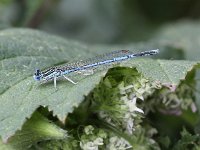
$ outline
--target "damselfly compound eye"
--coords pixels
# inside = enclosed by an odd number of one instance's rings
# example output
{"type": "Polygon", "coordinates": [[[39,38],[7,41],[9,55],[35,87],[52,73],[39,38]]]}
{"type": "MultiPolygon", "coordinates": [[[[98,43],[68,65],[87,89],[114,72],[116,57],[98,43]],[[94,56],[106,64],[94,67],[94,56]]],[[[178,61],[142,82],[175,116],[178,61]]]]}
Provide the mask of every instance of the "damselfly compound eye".
{"type": "Polygon", "coordinates": [[[36,69],[36,71],[33,77],[35,79],[33,80],[40,81],[41,75],[41,73],[39,69],[36,69]]]}

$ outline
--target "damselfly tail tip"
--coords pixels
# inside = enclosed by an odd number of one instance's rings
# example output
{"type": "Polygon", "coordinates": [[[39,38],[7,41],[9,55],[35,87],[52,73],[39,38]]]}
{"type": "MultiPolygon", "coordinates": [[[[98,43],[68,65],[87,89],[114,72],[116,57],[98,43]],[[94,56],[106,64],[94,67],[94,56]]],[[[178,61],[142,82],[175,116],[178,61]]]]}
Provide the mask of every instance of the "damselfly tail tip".
{"type": "Polygon", "coordinates": [[[156,50],[151,50],[151,53],[154,54],[158,54],[159,53],[159,49],[154,49],[156,50]]]}

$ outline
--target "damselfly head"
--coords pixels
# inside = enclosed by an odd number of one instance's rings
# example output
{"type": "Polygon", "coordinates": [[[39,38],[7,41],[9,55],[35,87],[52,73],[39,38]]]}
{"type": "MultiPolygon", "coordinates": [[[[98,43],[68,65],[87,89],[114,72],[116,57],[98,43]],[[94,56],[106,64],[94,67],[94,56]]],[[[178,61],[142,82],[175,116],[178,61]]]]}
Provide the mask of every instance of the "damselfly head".
{"type": "Polygon", "coordinates": [[[40,81],[41,79],[41,71],[38,69],[37,68],[33,77],[36,81],[40,81]]]}

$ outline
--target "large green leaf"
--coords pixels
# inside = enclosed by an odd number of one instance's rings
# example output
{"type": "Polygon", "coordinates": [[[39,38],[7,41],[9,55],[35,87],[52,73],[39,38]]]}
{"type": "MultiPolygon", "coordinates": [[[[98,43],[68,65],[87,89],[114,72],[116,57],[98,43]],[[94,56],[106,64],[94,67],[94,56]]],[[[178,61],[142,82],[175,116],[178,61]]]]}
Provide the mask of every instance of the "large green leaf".
{"type": "Polygon", "coordinates": [[[155,81],[160,83],[163,85],[171,87],[175,86],[175,87],[179,84],[181,80],[184,80],[186,75],[188,71],[192,70],[193,67],[198,64],[198,63],[194,61],[178,60],[161,60],[143,59],[137,59],[133,61],[131,61],[127,64],[128,63],[122,63],[123,66],[136,66],[138,71],[139,71],[145,76],[148,78],[153,79],[153,81],[155,81]]]}
{"type": "MultiPolygon", "coordinates": [[[[92,51],[92,47],[77,43],[78,42],[69,41],[37,31],[25,29],[9,29],[0,32],[0,60],[1,62],[0,69],[0,134],[4,141],[20,129],[24,123],[39,106],[48,106],[49,110],[52,110],[54,115],[58,116],[61,121],[64,121],[68,113],[73,111],[73,108],[78,106],[81,101],[83,100],[84,96],[88,94],[100,80],[107,70],[98,72],[91,76],[74,76],[73,79],[79,83],[75,85],[65,81],[58,83],[58,90],[55,90],[52,84],[53,83],[41,85],[34,81],[32,76],[36,67],[43,69],[51,66],[57,64],[74,60],[78,60],[79,57],[84,58],[93,56],[101,52],[97,51],[92,51]]],[[[186,61],[171,61],[163,60],[141,59],[134,59],[136,60],[131,60],[125,63],[121,63],[122,66],[135,67],[148,78],[152,79],[152,81],[157,81],[162,84],[174,85],[174,86],[178,85],[180,79],[184,79],[187,72],[192,69],[198,62],[186,61]]],[[[105,48],[101,53],[106,52],[105,48]]]]}
{"type": "Polygon", "coordinates": [[[44,68],[49,67],[55,64],[71,60],[80,57],[80,56],[91,55],[91,53],[87,47],[74,42],[68,42],[57,37],[50,36],[44,33],[36,32],[38,31],[15,29],[11,29],[0,32],[0,59],[1,63],[0,68],[0,94],[1,92],[0,101],[1,104],[0,109],[0,134],[5,139],[13,134],[18,128],[19,130],[26,119],[25,118],[30,116],[39,106],[49,106],[49,110],[54,110],[54,113],[60,117],[58,118],[64,119],[67,112],[71,112],[73,107],[78,105],[83,98],[94,86],[100,79],[99,75],[83,80],[77,85],[73,87],[70,83],[60,84],[58,92],[55,90],[52,85],[48,85],[47,89],[34,82],[32,76],[36,67],[44,68]]]}

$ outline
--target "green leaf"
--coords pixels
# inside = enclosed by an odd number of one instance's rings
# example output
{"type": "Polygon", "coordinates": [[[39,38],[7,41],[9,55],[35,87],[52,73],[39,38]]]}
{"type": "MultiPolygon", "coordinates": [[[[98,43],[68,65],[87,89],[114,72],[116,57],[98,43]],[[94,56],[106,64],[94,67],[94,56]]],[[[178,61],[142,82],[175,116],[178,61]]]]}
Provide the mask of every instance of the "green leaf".
{"type": "Polygon", "coordinates": [[[175,60],[161,60],[143,59],[136,59],[133,61],[129,61],[128,63],[124,63],[124,61],[121,65],[130,67],[131,66],[135,66],[139,72],[141,72],[145,77],[154,80],[152,81],[156,81],[166,86],[170,86],[168,87],[174,86],[176,87],[180,82],[180,80],[184,80],[188,71],[192,70],[194,66],[198,64],[197,62],[193,61],[189,61],[181,60],[183,61],[175,60]]]}
{"type": "Polygon", "coordinates": [[[77,57],[91,55],[88,48],[75,42],[68,42],[60,38],[52,36],[32,30],[11,29],[0,32],[0,59],[1,63],[0,68],[0,85],[1,83],[0,91],[1,95],[0,96],[1,107],[0,112],[0,135],[5,139],[13,135],[15,131],[21,128],[27,117],[30,117],[33,112],[40,106],[48,106],[50,110],[53,110],[54,114],[58,116],[61,120],[64,120],[68,112],[72,112],[73,108],[79,104],[83,98],[83,96],[88,94],[95,84],[99,82],[100,78],[100,74],[93,76],[84,80],[80,81],[78,85],[72,86],[72,84],[67,82],[62,82],[65,84],[59,84],[57,92],[52,85],[52,84],[41,86],[33,80],[33,73],[36,67],[40,67],[42,69],[60,63],[69,61],[77,57]]]}
{"type": "MultiPolygon", "coordinates": [[[[37,31],[25,29],[9,29],[0,32],[0,89],[0,134],[4,141],[14,134],[18,130],[21,128],[24,123],[39,106],[48,107],[63,123],[68,113],[72,112],[74,108],[79,105],[87,94],[91,91],[104,75],[107,70],[98,72],[91,76],[76,75],[71,77],[79,84],[74,85],[66,81],[58,82],[58,90],[55,90],[52,83],[41,85],[35,82],[32,76],[35,69],[38,67],[42,69],[50,67],[56,64],[60,64],[64,62],[68,62],[74,60],[78,60],[79,57],[84,58],[93,56],[99,53],[99,51],[93,52],[94,45],[90,47],[76,42],[63,40],[64,39],[37,31]]],[[[148,78],[152,79],[152,81],[157,81],[162,84],[178,86],[180,80],[185,78],[185,76],[193,67],[198,62],[186,61],[181,61],[142,59],[134,59],[120,65],[122,66],[135,67],[148,78]]],[[[107,52],[104,48],[101,52],[102,53],[107,52]]],[[[109,47],[113,49],[115,48],[109,47]]]]}
{"type": "Polygon", "coordinates": [[[0,149],[5,150],[17,150],[15,148],[10,145],[6,145],[5,142],[4,144],[2,140],[0,140],[0,149]]]}
{"type": "Polygon", "coordinates": [[[28,149],[29,147],[37,142],[47,140],[54,139],[64,139],[66,140],[68,136],[65,130],[62,129],[52,123],[39,113],[37,112],[35,112],[31,118],[25,123],[22,129],[23,130],[17,131],[15,135],[9,139],[8,138],[8,143],[1,143],[0,145],[0,149],[5,149],[3,148],[12,149],[19,149],[17,150],[24,149],[28,149]]]}
{"type": "Polygon", "coordinates": [[[196,150],[194,149],[199,149],[199,144],[198,144],[200,140],[199,134],[192,135],[192,134],[188,132],[184,127],[183,130],[181,133],[181,138],[175,145],[172,149],[175,150],[186,149],[190,148],[188,149],[192,149],[196,150]]]}

